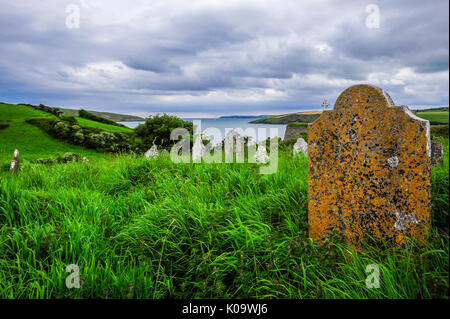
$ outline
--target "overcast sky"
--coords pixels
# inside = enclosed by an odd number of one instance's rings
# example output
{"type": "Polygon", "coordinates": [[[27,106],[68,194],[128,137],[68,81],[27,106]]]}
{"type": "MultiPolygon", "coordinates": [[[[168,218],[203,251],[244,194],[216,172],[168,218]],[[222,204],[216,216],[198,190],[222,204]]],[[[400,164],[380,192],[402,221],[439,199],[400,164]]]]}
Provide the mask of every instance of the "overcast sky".
{"type": "Polygon", "coordinates": [[[19,102],[127,113],[145,116],[159,112],[179,115],[204,117],[228,114],[273,114],[303,110],[319,109],[324,97],[333,105],[339,93],[349,86],[360,83],[374,84],[386,89],[397,105],[447,106],[449,102],[449,0],[330,1],[246,0],[159,1],[141,0],[39,0],[0,0],[0,101],[15,103],[19,102]],[[379,11],[379,24],[376,19],[377,13],[370,4],[376,4],[379,11]],[[76,14],[78,9],[80,18],[78,29],[76,14]]]}

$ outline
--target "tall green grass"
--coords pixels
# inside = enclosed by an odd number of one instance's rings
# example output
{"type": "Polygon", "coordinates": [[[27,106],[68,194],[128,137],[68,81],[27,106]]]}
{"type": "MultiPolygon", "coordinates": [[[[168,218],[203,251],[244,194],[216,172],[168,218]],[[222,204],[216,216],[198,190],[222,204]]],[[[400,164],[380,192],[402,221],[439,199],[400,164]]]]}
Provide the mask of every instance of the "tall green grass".
{"type": "Polygon", "coordinates": [[[0,297],[9,298],[313,298],[448,298],[448,231],[438,223],[446,209],[448,218],[448,139],[446,147],[446,165],[433,169],[433,212],[434,224],[426,247],[390,248],[383,250],[372,247],[357,252],[342,243],[336,242],[320,247],[308,239],[307,210],[307,158],[293,158],[290,152],[280,152],[278,172],[271,175],[261,175],[256,164],[174,164],[165,156],[152,160],[128,155],[118,156],[109,160],[95,159],[89,166],[82,162],[48,166],[25,163],[18,175],[0,172],[0,297]],[[81,269],[81,289],[67,289],[65,266],[76,263],[81,269]],[[366,267],[369,263],[380,266],[380,288],[366,288],[366,267]]]}

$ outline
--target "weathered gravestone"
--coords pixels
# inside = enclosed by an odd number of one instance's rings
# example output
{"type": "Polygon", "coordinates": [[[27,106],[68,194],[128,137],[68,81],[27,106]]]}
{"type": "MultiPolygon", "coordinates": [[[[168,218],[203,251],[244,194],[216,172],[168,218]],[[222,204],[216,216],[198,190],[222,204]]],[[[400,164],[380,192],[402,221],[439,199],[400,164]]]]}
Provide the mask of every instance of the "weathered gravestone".
{"type": "Polygon", "coordinates": [[[157,145],[152,145],[152,147],[146,152],[145,152],[144,156],[148,159],[157,158],[159,154],[158,152],[157,145]]]}
{"type": "Polygon", "coordinates": [[[20,160],[19,157],[19,151],[17,149],[14,151],[13,158],[13,159],[11,163],[10,170],[11,173],[16,173],[19,169],[20,160]]]}
{"type": "Polygon", "coordinates": [[[236,154],[236,163],[244,163],[244,140],[242,136],[235,130],[231,129],[228,132],[224,140],[225,160],[226,163],[232,163],[234,158],[234,151],[236,154]]]}
{"type": "Polygon", "coordinates": [[[306,141],[303,138],[299,137],[293,147],[293,155],[303,154],[307,156],[308,154],[308,145],[306,141]]]}
{"type": "Polygon", "coordinates": [[[333,111],[325,111],[309,128],[309,174],[308,178],[309,190],[309,236],[322,242],[334,232],[356,247],[370,237],[380,242],[394,243],[404,241],[405,236],[421,242],[425,240],[427,229],[430,225],[430,147],[429,122],[414,116],[406,106],[395,106],[389,95],[380,88],[367,85],[356,85],[345,90],[338,98],[333,111]]]}
{"type": "Polygon", "coordinates": [[[88,158],[87,157],[83,157],[82,159],[86,164],[87,165],[89,166],[90,164],[90,162],[88,158]]]}
{"type": "Polygon", "coordinates": [[[444,155],[443,146],[441,142],[433,141],[431,141],[431,163],[432,165],[436,165],[438,164],[443,165],[443,157],[444,155]]]}
{"type": "Polygon", "coordinates": [[[202,136],[200,134],[196,136],[195,139],[192,151],[192,156],[194,164],[195,163],[200,163],[203,156],[206,150],[202,140],[202,136]]]}
{"type": "Polygon", "coordinates": [[[258,144],[256,153],[255,154],[255,162],[258,164],[265,164],[269,162],[269,158],[267,155],[267,153],[265,145],[262,145],[266,143],[262,143],[258,144]]]}

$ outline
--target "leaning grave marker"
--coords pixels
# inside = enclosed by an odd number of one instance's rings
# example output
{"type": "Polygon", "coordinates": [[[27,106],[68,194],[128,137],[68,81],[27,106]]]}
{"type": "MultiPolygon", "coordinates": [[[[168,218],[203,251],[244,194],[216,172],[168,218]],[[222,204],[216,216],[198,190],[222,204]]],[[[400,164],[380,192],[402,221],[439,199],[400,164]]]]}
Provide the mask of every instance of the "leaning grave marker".
{"type": "Polygon", "coordinates": [[[346,89],[337,99],[333,110],[323,112],[320,118],[309,126],[308,203],[309,236],[320,241],[327,239],[334,232],[343,236],[346,241],[356,246],[370,237],[376,240],[391,243],[403,241],[405,236],[421,242],[425,241],[427,229],[430,225],[431,197],[430,140],[429,122],[414,116],[406,106],[395,106],[389,95],[383,90],[377,87],[368,85],[357,85],[346,89]]]}

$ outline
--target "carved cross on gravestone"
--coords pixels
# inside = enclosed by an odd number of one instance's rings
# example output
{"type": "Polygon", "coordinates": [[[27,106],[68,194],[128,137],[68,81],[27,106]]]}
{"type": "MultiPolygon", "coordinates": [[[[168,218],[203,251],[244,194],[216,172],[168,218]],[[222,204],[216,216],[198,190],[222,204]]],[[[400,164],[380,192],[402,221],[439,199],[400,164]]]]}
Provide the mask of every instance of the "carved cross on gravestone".
{"type": "Polygon", "coordinates": [[[430,133],[429,121],[416,117],[406,106],[395,106],[388,94],[380,88],[368,85],[356,85],[345,90],[337,99],[333,111],[324,111],[320,117],[309,126],[308,208],[309,236],[322,242],[334,233],[343,236],[346,241],[357,247],[371,237],[379,242],[392,243],[404,242],[406,236],[418,242],[424,242],[430,223],[431,198],[430,133]]]}
{"type": "Polygon", "coordinates": [[[13,159],[11,163],[10,172],[12,173],[16,173],[18,171],[19,167],[19,161],[20,163],[19,156],[19,151],[16,149],[14,152],[13,159]]]}
{"type": "Polygon", "coordinates": [[[325,111],[329,105],[328,101],[325,99],[322,104],[322,106],[324,109],[325,111]]]}

